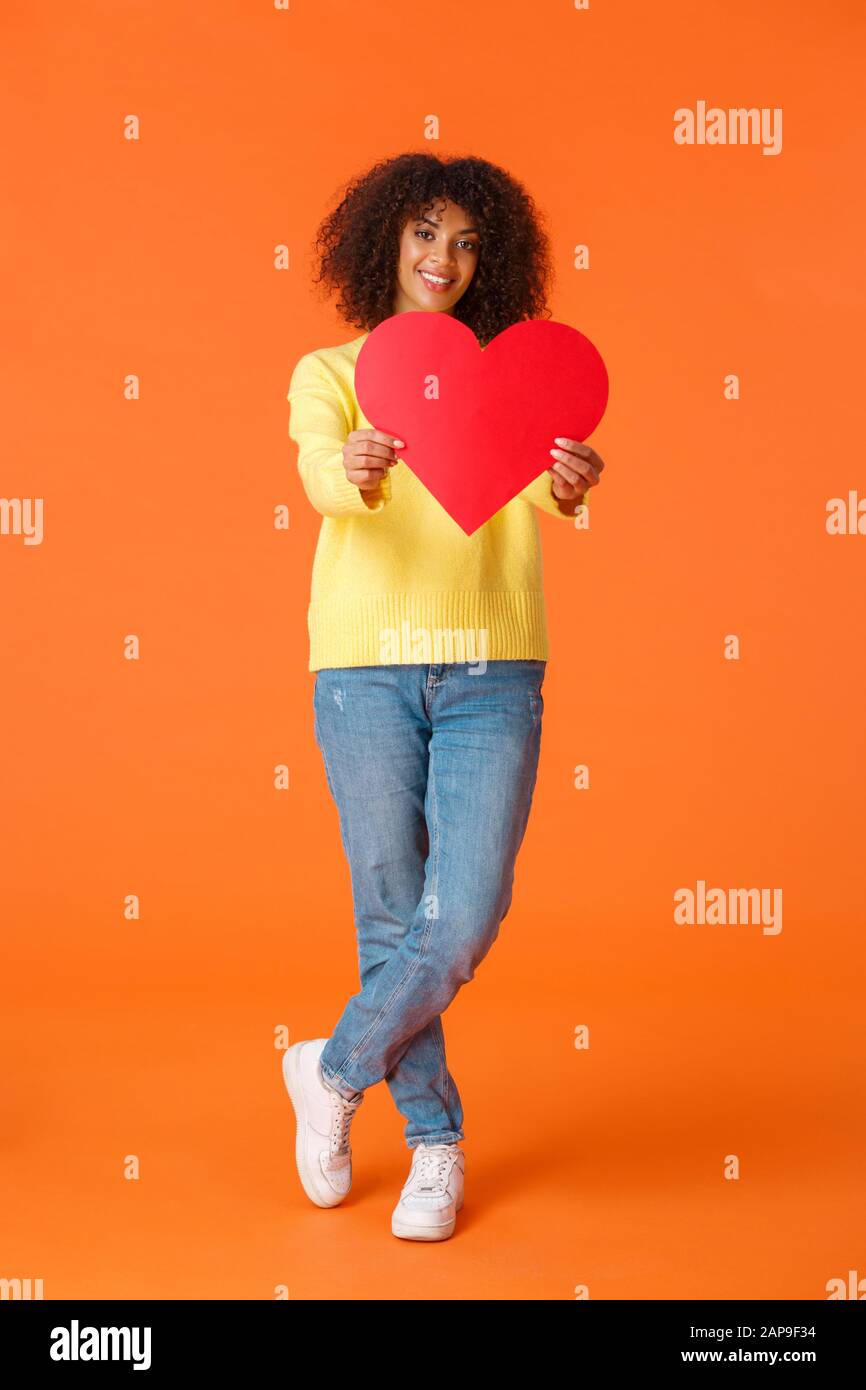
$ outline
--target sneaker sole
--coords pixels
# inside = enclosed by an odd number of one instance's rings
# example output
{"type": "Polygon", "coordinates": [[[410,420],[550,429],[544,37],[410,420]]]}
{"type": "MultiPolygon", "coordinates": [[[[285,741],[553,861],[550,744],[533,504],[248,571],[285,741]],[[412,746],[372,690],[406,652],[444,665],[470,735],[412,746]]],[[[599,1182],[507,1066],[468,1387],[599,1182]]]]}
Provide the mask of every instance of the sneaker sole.
{"type": "Polygon", "coordinates": [[[315,1186],[305,1152],[304,1141],[307,1119],[307,1113],[299,1071],[299,1052],[302,1044],[295,1044],[284,1052],[282,1067],[284,1082],[295,1112],[296,1126],[295,1158],[298,1175],[305,1193],[312,1202],[321,1208],[329,1208],[340,1204],[348,1194],[333,1193],[333,1200],[324,1200],[315,1186]]]}
{"type": "Polygon", "coordinates": [[[456,1222],[452,1221],[446,1225],[436,1228],[408,1227],[392,1221],[392,1234],[398,1238],[416,1240],[429,1242],[442,1240],[450,1238],[455,1230],[456,1222]]]}
{"type": "MultiPolygon", "coordinates": [[[[425,1227],[406,1224],[399,1221],[396,1217],[392,1217],[392,1234],[403,1239],[412,1239],[426,1241],[432,1241],[448,1239],[452,1236],[456,1227],[456,1216],[449,1222],[437,1227],[425,1227]]],[[[463,1194],[456,1206],[455,1212],[459,1212],[463,1206],[463,1194]]]]}

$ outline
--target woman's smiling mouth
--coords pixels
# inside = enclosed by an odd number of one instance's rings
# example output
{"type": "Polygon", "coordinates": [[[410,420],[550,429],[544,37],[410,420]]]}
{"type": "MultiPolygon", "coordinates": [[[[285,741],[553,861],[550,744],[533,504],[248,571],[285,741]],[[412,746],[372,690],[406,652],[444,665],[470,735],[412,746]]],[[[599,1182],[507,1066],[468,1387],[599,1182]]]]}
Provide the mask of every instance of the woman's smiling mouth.
{"type": "Polygon", "coordinates": [[[433,292],[442,292],[448,289],[453,282],[452,278],[440,276],[434,273],[419,269],[418,273],[421,277],[425,285],[433,292]]]}

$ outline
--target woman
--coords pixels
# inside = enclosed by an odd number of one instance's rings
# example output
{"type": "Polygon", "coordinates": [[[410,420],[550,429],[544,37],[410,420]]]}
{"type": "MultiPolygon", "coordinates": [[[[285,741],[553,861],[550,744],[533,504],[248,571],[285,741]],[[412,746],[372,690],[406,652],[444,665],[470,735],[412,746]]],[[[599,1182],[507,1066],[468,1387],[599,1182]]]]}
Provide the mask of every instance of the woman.
{"type": "Polygon", "coordinates": [[[308,620],[314,688],[314,727],[351,872],[361,989],[350,998],[330,1037],[296,1043],[284,1054],[283,1073],[297,1119],[296,1159],[303,1188],[314,1203],[327,1208],[341,1202],[352,1185],[350,1126],[368,1087],[384,1079],[405,1121],[411,1169],[392,1215],[393,1235],[433,1241],[451,1236],[464,1195],[463,1109],[446,1061],[442,1014],[486,955],[511,904],[515,860],[525,832],[536,777],[548,651],[536,508],[571,519],[605,466],[595,450],[571,439],[552,440],[550,466],[475,533],[467,537],[397,455],[404,442],[374,428],[361,412],[353,388],[355,361],[369,331],[391,315],[418,310],[451,314],[471,328],[483,347],[513,322],[544,317],[551,269],[548,240],[530,196],[505,171],[483,160],[408,153],[381,162],[352,182],[318,231],[319,283],[339,293],[338,307],[347,322],[365,331],[351,342],[305,354],[292,375],[290,435],[299,445],[298,467],[309,500],[323,517],[314,563],[308,620]]]}

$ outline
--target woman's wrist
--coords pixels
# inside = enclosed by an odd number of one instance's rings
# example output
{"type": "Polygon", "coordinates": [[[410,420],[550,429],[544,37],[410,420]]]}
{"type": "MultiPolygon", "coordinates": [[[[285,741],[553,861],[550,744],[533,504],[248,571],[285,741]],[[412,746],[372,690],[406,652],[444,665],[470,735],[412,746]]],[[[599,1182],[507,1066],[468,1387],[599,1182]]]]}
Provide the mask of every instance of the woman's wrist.
{"type": "Polygon", "coordinates": [[[552,494],[560,510],[565,514],[571,516],[575,514],[578,509],[584,502],[585,496],[585,491],[579,494],[570,498],[564,498],[558,495],[555,489],[555,485],[552,479],[551,488],[552,494]]]}

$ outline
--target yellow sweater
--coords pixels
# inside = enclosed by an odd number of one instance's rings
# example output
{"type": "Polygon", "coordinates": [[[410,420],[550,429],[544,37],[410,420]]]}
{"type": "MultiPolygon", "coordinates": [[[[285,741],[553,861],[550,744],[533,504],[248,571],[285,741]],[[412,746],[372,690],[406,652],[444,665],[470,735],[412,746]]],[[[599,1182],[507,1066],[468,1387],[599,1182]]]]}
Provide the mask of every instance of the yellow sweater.
{"type": "Polygon", "coordinates": [[[375,491],[364,493],[346,477],[341,448],[351,430],[373,427],[362,413],[353,388],[355,363],[367,333],[348,343],[307,353],[296,364],[287,397],[291,405],[289,435],[299,445],[298,468],[308,499],[323,517],[314,558],[308,618],[310,645],[309,669],[368,665],[548,658],[548,639],[543,586],[543,567],[536,507],[564,520],[574,520],[553,497],[551,474],[543,472],[470,537],[463,532],[401,459],[391,468],[375,491]]]}

